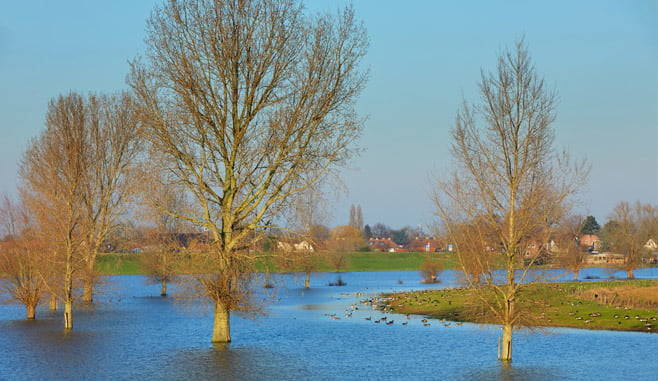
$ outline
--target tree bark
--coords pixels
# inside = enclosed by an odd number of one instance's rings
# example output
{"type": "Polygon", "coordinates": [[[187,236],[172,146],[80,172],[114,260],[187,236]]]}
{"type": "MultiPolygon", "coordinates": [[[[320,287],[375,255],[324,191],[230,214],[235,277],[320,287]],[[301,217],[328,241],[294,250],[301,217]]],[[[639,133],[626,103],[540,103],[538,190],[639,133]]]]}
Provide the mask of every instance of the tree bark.
{"type": "Polygon", "coordinates": [[[500,356],[500,360],[504,362],[512,362],[512,347],[513,325],[509,323],[503,325],[503,333],[501,345],[500,356]]]}
{"type": "Polygon", "coordinates": [[[213,331],[212,338],[212,342],[217,343],[227,343],[231,341],[230,332],[230,312],[226,308],[221,302],[215,302],[214,315],[213,331]]]}
{"type": "Polygon", "coordinates": [[[68,330],[73,328],[72,327],[72,301],[70,300],[66,300],[64,304],[64,328],[68,330]]]}
{"type": "Polygon", "coordinates": [[[36,305],[28,304],[27,303],[26,308],[27,320],[35,320],[35,317],[36,305]]]}
{"type": "Polygon", "coordinates": [[[161,292],[160,296],[164,297],[167,296],[167,283],[166,279],[163,278],[161,282],[161,292]]]}
{"type": "Polygon", "coordinates": [[[49,307],[50,311],[56,311],[58,307],[58,301],[57,297],[55,293],[51,293],[49,304],[49,307]]]}
{"type": "Polygon", "coordinates": [[[93,302],[93,281],[90,279],[85,279],[83,289],[82,301],[86,304],[92,304],[93,302]]]}

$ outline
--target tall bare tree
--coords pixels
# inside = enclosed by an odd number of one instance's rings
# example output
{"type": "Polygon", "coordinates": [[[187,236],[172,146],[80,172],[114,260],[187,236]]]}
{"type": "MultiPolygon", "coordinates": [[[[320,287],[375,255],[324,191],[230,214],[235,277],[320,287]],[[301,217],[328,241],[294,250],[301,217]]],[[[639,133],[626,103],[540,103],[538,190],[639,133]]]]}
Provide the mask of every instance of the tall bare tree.
{"type": "Polygon", "coordinates": [[[304,16],[300,3],[292,0],[238,1],[171,1],[155,9],[147,23],[146,58],[133,61],[129,81],[139,99],[154,150],[164,155],[168,170],[199,204],[198,213],[170,213],[207,229],[212,240],[212,250],[207,254],[206,275],[197,278],[207,298],[214,303],[213,342],[230,342],[230,312],[249,312],[253,306],[248,299],[250,254],[247,248],[261,235],[252,233],[272,220],[285,205],[285,200],[346,163],[356,152],[352,145],[363,129],[352,108],[366,77],[359,65],[367,47],[366,33],[349,8],[335,16],[327,15],[304,16]]]}
{"type": "Polygon", "coordinates": [[[82,230],[84,219],[83,197],[87,179],[88,142],[86,138],[86,126],[90,118],[83,97],[73,93],[55,98],[49,102],[44,129],[37,138],[33,139],[23,155],[19,168],[21,194],[27,206],[35,215],[39,229],[48,241],[53,254],[51,261],[56,270],[49,280],[51,292],[55,293],[64,305],[64,329],[72,329],[72,310],[74,298],[74,278],[79,270],[84,237],[82,230]]]}
{"type": "Polygon", "coordinates": [[[27,206],[37,217],[41,231],[47,232],[53,247],[55,269],[59,268],[60,274],[53,273],[53,281],[63,282],[63,287],[55,286],[50,287],[65,304],[65,327],[71,329],[74,280],[81,279],[84,283],[83,302],[93,301],[93,283],[96,278],[94,267],[98,248],[115,227],[131,192],[130,169],[139,152],[138,138],[139,130],[134,102],[128,94],[82,96],[74,92],[51,100],[46,117],[46,129],[35,139],[24,153],[20,168],[21,190],[27,206]]]}
{"type": "Polygon", "coordinates": [[[138,122],[136,105],[130,95],[125,92],[114,95],[90,95],[86,103],[89,119],[86,129],[89,157],[86,161],[87,176],[84,185],[83,201],[84,209],[84,222],[83,227],[85,238],[83,254],[84,264],[82,274],[84,282],[82,301],[86,303],[93,303],[93,290],[97,277],[95,269],[96,259],[99,249],[108,236],[118,226],[119,220],[135,192],[136,179],[134,167],[141,150],[140,139],[140,126],[138,122]]]}
{"type": "Polygon", "coordinates": [[[625,255],[624,263],[620,268],[627,272],[628,279],[634,279],[634,270],[641,266],[643,257],[648,250],[644,247],[650,238],[655,240],[658,235],[658,206],[638,201],[632,204],[625,201],[621,201],[614,208],[612,213],[608,218],[615,223],[605,225],[609,228],[605,233],[605,237],[612,249],[625,255]]]}
{"type": "MultiPolygon", "coordinates": [[[[556,154],[553,148],[554,132],[551,125],[555,118],[555,94],[547,89],[542,78],[538,78],[524,42],[520,40],[514,50],[505,51],[498,58],[497,72],[482,73],[479,85],[481,101],[472,106],[465,101],[457,114],[455,127],[452,131],[452,152],[458,168],[446,180],[438,181],[435,196],[436,206],[450,241],[455,244],[460,258],[469,252],[469,240],[480,240],[493,234],[497,245],[503,256],[505,276],[503,280],[494,272],[484,271],[479,284],[473,276],[466,275],[467,281],[479,291],[481,301],[502,325],[503,333],[500,351],[500,360],[511,361],[513,326],[524,324],[524,312],[516,307],[525,283],[532,280],[530,270],[543,249],[555,225],[564,214],[569,199],[585,180],[587,172],[583,165],[570,165],[564,153],[556,154]],[[475,229],[471,237],[458,233],[465,223],[475,229]],[[532,250],[527,248],[533,245],[540,245],[532,250]]],[[[483,255],[489,244],[483,244],[479,249],[483,255]]]]}

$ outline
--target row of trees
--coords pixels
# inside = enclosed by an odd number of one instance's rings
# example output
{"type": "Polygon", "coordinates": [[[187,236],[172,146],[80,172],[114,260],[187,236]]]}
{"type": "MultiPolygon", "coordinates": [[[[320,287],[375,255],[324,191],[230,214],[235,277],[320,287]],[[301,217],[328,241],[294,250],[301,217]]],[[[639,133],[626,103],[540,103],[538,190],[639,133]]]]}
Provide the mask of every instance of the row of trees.
{"type": "Polygon", "coordinates": [[[94,265],[100,246],[121,220],[152,212],[152,224],[166,231],[173,221],[181,221],[208,232],[209,248],[196,257],[195,294],[214,304],[213,342],[231,341],[229,319],[231,311],[248,313],[256,309],[250,300],[252,255],[248,249],[292,207],[296,195],[313,188],[346,164],[357,153],[355,142],[362,132],[362,122],[354,112],[354,103],[368,76],[360,63],[368,47],[366,32],[349,7],[335,14],[305,15],[302,4],[291,0],[249,1],[203,1],[169,1],[155,8],[147,22],[145,55],[132,61],[128,81],[131,91],[114,95],[70,93],[56,97],[49,104],[44,129],[24,153],[20,166],[20,202],[31,227],[9,233],[22,239],[16,250],[27,250],[28,243],[37,242],[44,247],[34,252],[48,257],[47,268],[39,269],[22,279],[35,279],[64,304],[64,326],[71,330],[73,302],[81,282],[84,301],[93,302],[94,265]],[[23,234],[31,230],[36,238],[23,234]]]}
{"type": "Polygon", "coordinates": [[[64,306],[64,326],[69,330],[72,326],[72,310],[75,289],[81,284],[83,302],[92,303],[96,280],[95,263],[99,249],[118,222],[132,198],[135,177],[131,173],[140,153],[139,142],[140,132],[136,103],[128,93],[83,96],[72,93],[57,97],[49,103],[45,123],[46,127],[39,136],[31,141],[19,165],[19,200],[4,198],[2,211],[6,234],[12,238],[4,243],[9,252],[17,250],[30,255],[4,255],[6,264],[13,269],[21,268],[21,279],[14,279],[15,292],[33,295],[31,303],[26,303],[29,315],[33,318],[34,305],[38,300],[39,290],[48,290],[51,296],[51,308],[55,308],[59,300],[64,306]]]}

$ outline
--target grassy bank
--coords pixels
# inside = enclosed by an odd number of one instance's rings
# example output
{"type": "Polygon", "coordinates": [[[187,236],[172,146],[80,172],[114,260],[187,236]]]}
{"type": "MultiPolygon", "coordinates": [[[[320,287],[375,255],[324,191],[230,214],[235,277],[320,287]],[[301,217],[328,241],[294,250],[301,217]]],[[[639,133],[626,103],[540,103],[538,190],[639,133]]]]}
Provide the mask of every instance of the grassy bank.
{"type": "MultiPolygon", "coordinates": [[[[429,258],[442,261],[444,269],[456,269],[456,257],[450,253],[393,253],[371,252],[354,252],[346,254],[345,266],[340,271],[390,271],[419,270],[422,263],[429,258]]],[[[112,253],[99,255],[96,269],[103,275],[130,275],[143,274],[138,253],[112,253]]],[[[256,270],[262,272],[269,268],[270,271],[277,272],[282,270],[271,264],[274,262],[263,259],[256,264],[256,270]]],[[[318,272],[332,272],[336,270],[327,258],[320,258],[318,272]]],[[[310,254],[322,256],[323,254],[310,254]]]]}
{"type": "MultiPolygon", "coordinates": [[[[526,288],[520,300],[524,301],[519,307],[526,311],[530,322],[536,326],[553,327],[571,327],[576,328],[658,332],[658,281],[641,280],[637,281],[572,282],[563,283],[534,284],[526,288]]],[[[391,295],[388,304],[388,308],[400,313],[425,315],[447,320],[480,323],[496,323],[495,319],[487,313],[474,290],[465,288],[395,294],[391,295]]]]}
{"type": "Polygon", "coordinates": [[[102,254],[97,257],[96,270],[103,275],[143,275],[144,273],[139,260],[139,253],[111,253],[109,254],[102,254]]]}

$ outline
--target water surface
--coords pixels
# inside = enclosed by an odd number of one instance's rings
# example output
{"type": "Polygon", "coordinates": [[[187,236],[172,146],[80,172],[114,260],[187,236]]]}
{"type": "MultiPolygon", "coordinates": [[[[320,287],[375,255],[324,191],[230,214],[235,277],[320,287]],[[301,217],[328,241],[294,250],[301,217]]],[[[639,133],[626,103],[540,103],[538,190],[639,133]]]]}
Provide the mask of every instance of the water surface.
{"type": "MultiPolygon", "coordinates": [[[[100,301],[95,307],[74,311],[74,331],[63,332],[61,314],[39,309],[36,322],[24,321],[24,310],[18,306],[0,306],[0,380],[82,379],[115,380],[197,380],[212,379],[257,380],[398,380],[402,379],[471,380],[616,380],[620,379],[655,380],[658,374],[658,335],[648,333],[555,329],[548,334],[532,334],[520,331],[515,334],[514,361],[511,367],[503,367],[496,358],[496,344],[500,334],[499,327],[464,323],[460,326],[429,319],[426,327],[418,316],[408,320],[403,315],[383,313],[359,302],[384,292],[455,286],[454,272],[447,271],[442,274],[443,284],[429,286],[422,285],[417,271],[387,272],[352,272],[339,274],[348,285],[341,287],[328,287],[338,276],[333,273],[313,274],[310,291],[301,287],[301,280],[291,275],[281,275],[278,280],[280,287],[268,315],[255,321],[232,316],[232,344],[215,346],[209,342],[212,325],[211,315],[188,311],[170,298],[159,298],[157,286],[145,285],[141,276],[112,276],[100,301]],[[393,324],[373,323],[385,315],[393,324]]],[[[580,276],[606,278],[610,275],[599,269],[584,269],[580,276]]],[[[637,270],[637,278],[658,278],[658,268],[637,270]]]]}

